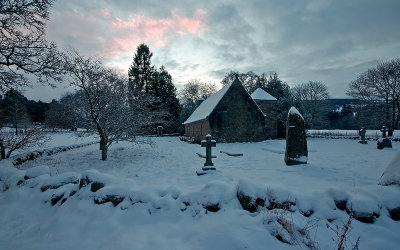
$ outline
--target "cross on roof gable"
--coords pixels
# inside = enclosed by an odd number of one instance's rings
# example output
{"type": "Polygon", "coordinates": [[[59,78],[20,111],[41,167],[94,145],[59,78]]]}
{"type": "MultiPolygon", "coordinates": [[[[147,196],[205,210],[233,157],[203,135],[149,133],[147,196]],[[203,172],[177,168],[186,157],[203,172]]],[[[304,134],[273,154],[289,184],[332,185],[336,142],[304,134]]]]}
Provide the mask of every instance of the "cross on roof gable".
{"type": "Polygon", "coordinates": [[[226,93],[230,88],[237,80],[240,85],[240,81],[236,78],[236,79],[227,85],[225,86],[217,92],[210,96],[197,107],[197,108],[185,122],[183,123],[184,125],[202,120],[205,120],[211,113],[215,108],[226,93]]]}

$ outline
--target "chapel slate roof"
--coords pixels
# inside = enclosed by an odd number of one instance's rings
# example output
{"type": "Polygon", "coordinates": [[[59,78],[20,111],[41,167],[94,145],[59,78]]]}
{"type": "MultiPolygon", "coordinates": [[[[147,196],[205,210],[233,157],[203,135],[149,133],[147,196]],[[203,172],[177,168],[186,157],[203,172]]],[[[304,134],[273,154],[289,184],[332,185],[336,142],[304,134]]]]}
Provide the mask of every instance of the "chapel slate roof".
{"type": "Polygon", "coordinates": [[[226,93],[235,81],[239,81],[240,80],[236,79],[235,80],[225,86],[217,92],[210,96],[197,107],[197,108],[191,115],[183,124],[185,125],[191,123],[207,119],[207,118],[215,108],[226,93]]]}
{"type": "Polygon", "coordinates": [[[251,95],[252,99],[255,100],[272,100],[276,101],[277,99],[262,89],[261,88],[257,88],[251,95]]]}

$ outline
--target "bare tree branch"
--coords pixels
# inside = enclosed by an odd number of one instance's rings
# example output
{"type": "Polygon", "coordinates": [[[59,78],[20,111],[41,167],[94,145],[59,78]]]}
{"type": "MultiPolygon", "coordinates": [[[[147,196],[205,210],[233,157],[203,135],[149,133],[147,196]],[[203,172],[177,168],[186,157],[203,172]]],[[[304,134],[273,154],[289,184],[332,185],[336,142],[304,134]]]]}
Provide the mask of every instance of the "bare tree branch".
{"type": "Polygon", "coordinates": [[[312,127],[319,126],[323,125],[324,121],[324,116],[328,110],[328,105],[327,101],[329,97],[328,89],[324,83],[317,81],[310,81],[307,83],[299,84],[291,89],[292,95],[300,110],[302,112],[305,119],[308,127],[312,127]]]}
{"type": "Polygon", "coordinates": [[[45,82],[50,83],[49,80],[52,79],[57,81],[61,81],[62,65],[62,61],[61,54],[54,43],[47,42],[45,38],[45,23],[49,18],[49,10],[54,0],[2,0],[0,3],[0,91],[4,92],[9,88],[29,85],[25,75],[30,74],[36,76],[40,82],[45,82]]]}
{"type": "Polygon", "coordinates": [[[395,59],[387,62],[380,63],[375,67],[361,74],[357,79],[350,83],[347,93],[350,96],[358,99],[364,101],[365,105],[374,106],[378,109],[383,106],[384,120],[382,123],[388,127],[389,132],[389,136],[392,136],[394,130],[398,126],[400,119],[400,105],[399,101],[400,97],[400,59],[395,59]]]}
{"type": "Polygon", "coordinates": [[[33,125],[24,130],[24,132],[22,133],[15,134],[14,131],[6,130],[8,128],[2,128],[0,132],[0,143],[1,141],[6,152],[4,156],[5,158],[9,158],[13,152],[19,149],[23,149],[28,147],[37,146],[44,142],[47,139],[45,135],[43,127],[33,125]]]}

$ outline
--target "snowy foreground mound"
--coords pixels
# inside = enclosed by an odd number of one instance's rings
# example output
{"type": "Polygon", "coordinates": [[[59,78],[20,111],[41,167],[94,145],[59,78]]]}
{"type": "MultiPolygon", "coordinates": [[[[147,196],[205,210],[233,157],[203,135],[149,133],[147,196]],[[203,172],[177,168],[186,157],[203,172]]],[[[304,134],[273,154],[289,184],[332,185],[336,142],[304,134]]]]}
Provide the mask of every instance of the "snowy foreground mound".
{"type": "Polygon", "coordinates": [[[399,150],[387,167],[381,177],[379,184],[384,185],[391,185],[395,184],[400,185],[400,150],[399,150]]]}
{"type": "MultiPolygon", "coordinates": [[[[355,218],[351,225],[353,229],[347,243],[350,248],[360,236],[360,249],[397,249],[400,243],[398,235],[400,228],[400,189],[398,185],[383,186],[377,185],[380,175],[368,177],[371,173],[382,172],[385,166],[377,166],[373,160],[367,164],[364,157],[360,166],[351,158],[345,158],[346,164],[340,160],[342,146],[353,146],[354,141],[333,142],[325,144],[327,140],[315,140],[310,143],[310,164],[299,167],[284,167],[281,141],[237,144],[219,144],[220,149],[232,152],[244,152],[244,156],[240,158],[217,154],[217,158],[213,160],[218,170],[205,176],[197,177],[195,171],[204,159],[197,157],[194,152],[200,152],[199,146],[186,144],[173,139],[159,138],[155,149],[147,148],[143,151],[125,144],[114,149],[115,158],[107,162],[95,161],[96,169],[86,169],[79,161],[87,160],[92,151],[97,152],[96,147],[60,154],[51,160],[45,159],[35,162],[26,171],[7,166],[0,169],[0,249],[235,249],[290,249],[305,248],[334,249],[337,236],[327,225],[332,228],[341,227],[351,215],[355,218]],[[328,154],[333,154],[336,162],[331,161],[328,154]],[[77,161],[64,161],[63,157],[77,161]]],[[[394,155],[395,151],[379,151],[368,147],[352,150],[352,157],[368,152],[374,157],[383,152],[388,157],[394,155]]]]}

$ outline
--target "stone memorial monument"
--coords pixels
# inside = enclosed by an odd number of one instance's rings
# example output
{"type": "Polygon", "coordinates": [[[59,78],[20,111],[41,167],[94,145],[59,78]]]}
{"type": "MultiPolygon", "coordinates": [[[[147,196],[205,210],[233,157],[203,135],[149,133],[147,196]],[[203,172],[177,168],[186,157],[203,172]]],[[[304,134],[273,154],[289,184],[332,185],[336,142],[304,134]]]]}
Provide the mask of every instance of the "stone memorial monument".
{"type": "Polygon", "coordinates": [[[305,124],[304,119],[300,113],[295,107],[291,107],[288,113],[286,127],[286,144],[285,161],[286,165],[307,164],[308,156],[307,142],[306,135],[305,124]]]}

